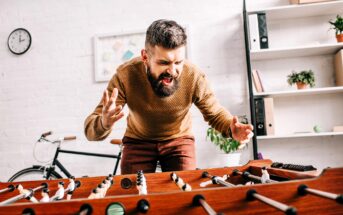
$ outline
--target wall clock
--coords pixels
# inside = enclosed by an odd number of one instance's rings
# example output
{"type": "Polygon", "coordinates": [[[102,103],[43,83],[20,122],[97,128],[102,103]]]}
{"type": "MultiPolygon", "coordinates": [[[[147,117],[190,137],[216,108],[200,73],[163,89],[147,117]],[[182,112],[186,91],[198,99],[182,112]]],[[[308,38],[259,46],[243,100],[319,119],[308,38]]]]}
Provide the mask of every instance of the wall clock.
{"type": "Polygon", "coordinates": [[[26,29],[22,28],[17,28],[11,32],[8,38],[8,47],[13,54],[15,54],[19,55],[23,54],[30,48],[32,40],[30,33],[26,29]]]}

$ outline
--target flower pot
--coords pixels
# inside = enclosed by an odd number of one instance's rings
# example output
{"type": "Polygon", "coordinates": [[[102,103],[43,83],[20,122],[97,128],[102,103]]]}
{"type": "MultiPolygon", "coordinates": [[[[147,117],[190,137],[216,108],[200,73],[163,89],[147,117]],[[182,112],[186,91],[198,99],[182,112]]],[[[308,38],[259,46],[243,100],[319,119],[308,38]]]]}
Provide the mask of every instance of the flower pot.
{"type": "Polygon", "coordinates": [[[336,34],[337,43],[338,42],[343,42],[343,34],[336,34]]]}
{"type": "Polygon", "coordinates": [[[308,85],[302,82],[297,82],[296,85],[297,85],[297,89],[305,89],[309,86],[308,85]]]}
{"type": "Polygon", "coordinates": [[[228,153],[230,154],[224,153],[220,153],[216,154],[216,162],[215,167],[224,167],[240,166],[240,161],[242,153],[240,152],[235,152],[233,153],[228,153]]]}

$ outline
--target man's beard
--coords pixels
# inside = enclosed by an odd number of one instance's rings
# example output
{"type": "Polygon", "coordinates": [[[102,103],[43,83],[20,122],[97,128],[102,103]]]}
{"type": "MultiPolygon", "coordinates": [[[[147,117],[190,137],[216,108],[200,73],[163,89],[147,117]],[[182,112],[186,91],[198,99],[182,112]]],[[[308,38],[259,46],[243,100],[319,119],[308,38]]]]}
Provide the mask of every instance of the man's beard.
{"type": "Polygon", "coordinates": [[[149,65],[147,68],[147,73],[148,79],[156,95],[163,98],[163,97],[167,97],[171,95],[178,89],[179,85],[179,83],[177,79],[166,72],[163,73],[156,79],[152,76],[151,71],[149,65]],[[173,83],[171,86],[164,86],[162,82],[163,78],[171,78],[173,83]]]}

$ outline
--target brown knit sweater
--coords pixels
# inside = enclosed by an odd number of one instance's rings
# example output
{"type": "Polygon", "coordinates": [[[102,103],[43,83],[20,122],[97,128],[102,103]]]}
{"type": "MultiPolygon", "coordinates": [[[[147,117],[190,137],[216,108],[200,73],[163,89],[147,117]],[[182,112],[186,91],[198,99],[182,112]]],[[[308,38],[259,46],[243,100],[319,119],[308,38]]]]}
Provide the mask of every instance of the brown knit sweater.
{"type": "MultiPolygon", "coordinates": [[[[204,74],[194,65],[186,61],[180,77],[178,90],[173,95],[163,98],[156,96],[148,80],[144,63],[139,58],[135,58],[119,67],[109,83],[107,88],[110,96],[114,87],[118,88],[118,96],[116,102],[117,105],[128,105],[129,109],[129,114],[127,118],[127,127],[125,135],[132,138],[144,140],[166,140],[188,135],[193,135],[191,130],[192,126],[190,108],[193,102],[197,106],[203,115],[204,119],[213,127],[225,135],[228,135],[229,124],[232,117],[230,113],[223,108],[218,102],[209,87],[204,74]]],[[[111,129],[105,130],[101,124],[102,104],[102,100],[92,114],[85,119],[85,133],[88,140],[103,140],[110,134],[111,129]]]]}

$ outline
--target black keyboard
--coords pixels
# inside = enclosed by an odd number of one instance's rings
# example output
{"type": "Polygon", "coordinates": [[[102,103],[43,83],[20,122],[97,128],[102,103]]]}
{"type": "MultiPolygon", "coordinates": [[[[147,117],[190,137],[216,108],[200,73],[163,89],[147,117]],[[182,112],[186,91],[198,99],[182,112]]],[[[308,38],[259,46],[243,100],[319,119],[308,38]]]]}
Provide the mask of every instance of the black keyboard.
{"type": "Polygon", "coordinates": [[[316,168],[311,165],[306,165],[290,164],[285,164],[278,162],[273,162],[271,166],[271,167],[276,168],[292,170],[297,171],[308,171],[317,170],[316,168]]]}

